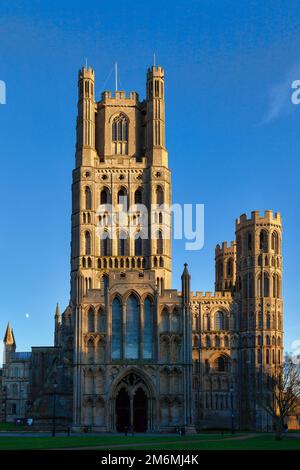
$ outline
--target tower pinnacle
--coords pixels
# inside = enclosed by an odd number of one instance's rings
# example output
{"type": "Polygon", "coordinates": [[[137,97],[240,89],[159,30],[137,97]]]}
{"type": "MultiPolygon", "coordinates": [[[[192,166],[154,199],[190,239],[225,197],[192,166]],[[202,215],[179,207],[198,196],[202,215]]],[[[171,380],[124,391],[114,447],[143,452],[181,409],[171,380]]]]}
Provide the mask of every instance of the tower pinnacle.
{"type": "Polygon", "coordinates": [[[6,332],[4,337],[4,341],[5,345],[10,345],[8,346],[14,345],[15,347],[15,340],[14,335],[9,322],[8,321],[7,329],[6,327],[6,332]]]}

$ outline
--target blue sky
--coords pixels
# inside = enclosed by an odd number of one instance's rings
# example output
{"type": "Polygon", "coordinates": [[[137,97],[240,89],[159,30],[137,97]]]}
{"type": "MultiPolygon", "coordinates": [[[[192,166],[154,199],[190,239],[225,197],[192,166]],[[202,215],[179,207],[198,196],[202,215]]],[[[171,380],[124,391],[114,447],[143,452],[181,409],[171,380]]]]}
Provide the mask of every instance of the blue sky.
{"type": "Polygon", "coordinates": [[[145,96],[145,73],[156,52],[156,62],[165,68],[166,91],[167,145],[172,173],[174,203],[205,203],[205,246],[200,252],[185,252],[183,240],[173,243],[173,287],[179,288],[183,262],[188,261],[194,290],[214,290],[214,244],[234,238],[235,217],[253,210],[273,209],[282,213],[284,230],[283,249],[284,256],[285,346],[290,351],[292,341],[300,338],[300,321],[298,307],[300,253],[298,249],[300,205],[299,188],[299,132],[300,106],[291,105],[291,81],[300,78],[300,4],[295,1],[218,1],[214,0],[161,2],[125,1],[56,2],[31,0],[31,2],[8,1],[0,3],[0,77],[7,85],[7,105],[0,105],[0,201],[1,209],[0,332],[2,337],[8,320],[12,322],[19,350],[26,350],[32,345],[52,344],[55,302],[65,308],[69,297],[69,248],[70,244],[71,176],[74,160],[77,72],[86,60],[95,68],[97,97],[104,88],[113,89],[113,61],[118,61],[121,87],[128,91],[135,90],[145,96]]]}

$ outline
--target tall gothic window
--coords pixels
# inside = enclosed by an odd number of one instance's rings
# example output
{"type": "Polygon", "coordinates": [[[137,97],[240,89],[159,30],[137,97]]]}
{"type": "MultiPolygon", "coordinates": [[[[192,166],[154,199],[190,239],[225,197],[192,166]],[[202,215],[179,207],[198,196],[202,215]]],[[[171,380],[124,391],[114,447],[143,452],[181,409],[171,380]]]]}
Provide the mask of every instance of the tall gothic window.
{"type": "Polygon", "coordinates": [[[156,189],[156,204],[160,205],[163,204],[164,204],[164,194],[163,190],[161,186],[158,186],[156,189]]]}
{"type": "Polygon", "coordinates": [[[126,316],[125,339],[125,359],[137,359],[139,355],[139,307],[137,298],[133,295],[130,295],[127,300],[126,307],[126,316]]]}
{"type": "Polygon", "coordinates": [[[146,359],[151,359],[152,357],[153,334],[153,311],[151,299],[147,298],[146,298],[144,302],[144,318],[143,341],[143,358],[146,359]]]}
{"type": "Polygon", "coordinates": [[[142,204],[142,192],[141,188],[139,188],[135,191],[134,200],[135,204],[142,204]]]}
{"type": "Polygon", "coordinates": [[[223,330],[224,328],[224,316],[223,312],[217,312],[215,318],[215,329],[218,330],[223,330]]]}
{"type": "Polygon", "coordinates": [[[127,256],[128,252],[128,243],[127,236],[126,232],[122,231],[121,231],[119,235],[118,242],[118,256],[127,256]]]}
{"type": "Polygon", "coordinates": [[[227,277],[231,277],[233,273],[233,260],[230,258],[227,262],[227,277]]]}
{"type": "Polygon", "coordinates": [[[135,248],[134,254],[136,255],[134,256],[141,256],[142,254],[142,240],[140,234],[140,232],[138,232],[135,236],[134,244],[135,248]]]}
{"type": "Polygon", "coordinates": [[[268,235],[266,231],[265,230],[261,230],[260,235],[260,251],[261,249],[264,253],[268,252],[268,235]]]}
{"type": "Polygon", "coordinates": [[[91,200],[91,191],[89,187],[86,187],[85,190],[85,208],[86,210],[90,210],[91,208],[92,203],[91,200]]]}
{"type": "Polygon", "coordinates": [[[113,142],[112,149],[114,154],[128,154],[128,119],[124,114],[120,114],[114,118],[112,125],[112,144],[113,142]]]}
{"type": "Polygon", "coordinates": [[[122,309],[120,300],[117,298],[115,298],[112,304],[112,359],[120,359],[121,357],[121,342],[122,322],[122,309]]]}
{"type": "Polygon", "coordinates": [[[105,317],[104,312],[102,308],[99,308],[97,315],[97,331],[100,332],[104,332],[106,328],[105,327],[105,317]]]}
{"type": "Polygon", "coordinates": [[[123,189],[123,188],[119,190],[117,198],[118,204],[121,204],[123,206],[123,210],[125,210],[126,212],[128,205],[128,197],[126,189],[123,189]]]}
{"type": "Polygon", "coordinates": [[[86,231],[88,232],[85,232],[85,255],[90,255],[91,253],[91,237],[90,232],[86,231]]]}
{"type": "Polygon", "coordinates": [[[94,312],[92,308],[90,308],[88,312],[88,332],[94,332],[95,330],[95,321],[94,312]]]}
{"type": "Polygon", "coordinates": [[[106,188],[102,189],[102,190],[100,194],[100,204],[108,204],[109,202],[109,192],[107,188],[106,188]]]}
{"type": "Polygon", "coordinates": [[[270,282],[269,277],[267,273],[264,273],[264,297],[268,297],[270,294],[270,282]]]}
{"type": "Polygon", "coordinates": [[[279,252],[279,239],[278,234],[275,230],[272,234],[271,243],[272,250],[274,250],[277,255],[279,252]]]}
{"type": "Polygon", "coordinates": [[[156,254],[160,255],[163,254],[163,241],[162,232],[159,230],[157,234],[156,244],[157,248],[156,250],[156,254]]]}
{"type": "Polygon", "coordinates": [[[101,245],[101,252],[102,256],[110,256],[111,254],[111,240],[108,235],[106,237],[101,239],[100,241],[101,245]]]}

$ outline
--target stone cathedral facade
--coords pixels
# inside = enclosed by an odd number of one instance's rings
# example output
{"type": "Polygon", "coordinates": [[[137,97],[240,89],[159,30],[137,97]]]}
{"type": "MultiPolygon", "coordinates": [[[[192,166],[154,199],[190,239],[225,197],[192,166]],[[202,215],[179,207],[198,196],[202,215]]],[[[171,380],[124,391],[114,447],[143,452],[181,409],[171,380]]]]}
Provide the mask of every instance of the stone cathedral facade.
{"type": "MultiPolygon", "coordinates": [[[[105,432],[133,429],[137,432],[173,432],[180,426],[189,431],[202,428],[266,429],[270,424],[268,417],[259,406],[258,393],[270,389],[270,377],[280,369],[282,362],[282,294],[281,219],[279,214],[267,211],[262,215],[256,210],[249,219],[245,214],[236,220],[236,241],[217,245],[215,253],[215,293],[191,292],[188,266],[183,267],[181,293],[171,287],[171,220],[168,208],[171,204],[171,178],[165,141],[164,69],[153,66],[147,72],[146,99],[141,102],[137,93],[103,92],[100,102],[95,99],[95,79],[93,69],[84,67],[79,72],[76,158],[72,188],[71,285],[70,303],[61,316],[58,306],[55,315],[55,347],[32,348],[27,413],[40,423],[51,422],[53,388],[56,383],[57,417],[61,423],[71,423],[75,430],[88,429],[105,432]],[[107,208],[111,206],[133,207],[121,229],[117,223],[113,237],[112,217],[107,208]],[[167,209],[155,212],[147,221],[148,239],[141,236],[145,226],[140,204],[149,209],[154,205],[167,209]]],[[[15,357],[15,346],[5,341],[6,359],[3,382],[15,357]]]]}

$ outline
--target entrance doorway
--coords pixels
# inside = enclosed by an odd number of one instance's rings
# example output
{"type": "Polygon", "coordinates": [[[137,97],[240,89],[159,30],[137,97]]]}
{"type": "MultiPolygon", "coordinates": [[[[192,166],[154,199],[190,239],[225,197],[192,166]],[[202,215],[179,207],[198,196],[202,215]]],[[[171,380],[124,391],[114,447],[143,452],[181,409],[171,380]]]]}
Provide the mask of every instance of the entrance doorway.
{"type": "Polygon", "coordinates": [[[133,392],[133,397],[131,400],[128,391],[125,387],[122,387],[119,392],[116,398],[116,431],[124,433],[126,430],[131,433],[133,425],[133,432],[147,432],[148,412],[148,399],[144,390],[140,387],[133,392]]]}
{"type": "Polygon", "coordinates": [[[133,414],[134,428],[135,432],[146,432],[147,430],[148,400],[146,394],[142,388],[138,388],[134,395],[133,404],[133,414]]]}
{"type": "Polygon", "coordinates": [[[127,428],[128,432],[130,428],[130,399],[127,390],[123,387],[119,392],[116,398],[116,416],[117,420],[116,425],[118,433],[119,432],[125,432],[127,428]]]}

